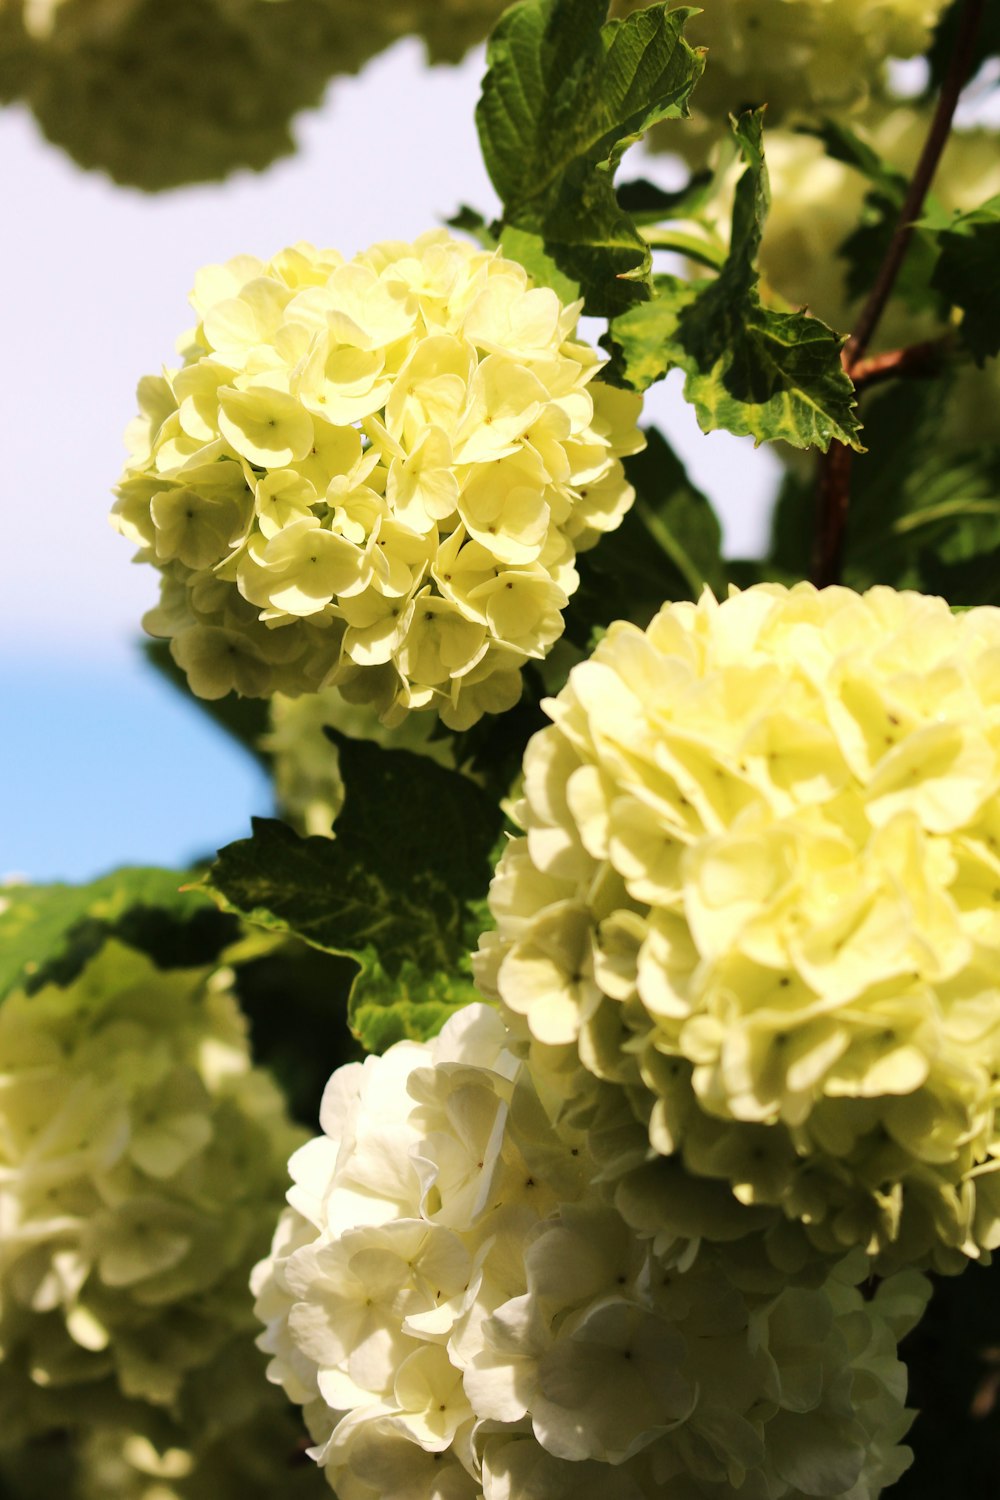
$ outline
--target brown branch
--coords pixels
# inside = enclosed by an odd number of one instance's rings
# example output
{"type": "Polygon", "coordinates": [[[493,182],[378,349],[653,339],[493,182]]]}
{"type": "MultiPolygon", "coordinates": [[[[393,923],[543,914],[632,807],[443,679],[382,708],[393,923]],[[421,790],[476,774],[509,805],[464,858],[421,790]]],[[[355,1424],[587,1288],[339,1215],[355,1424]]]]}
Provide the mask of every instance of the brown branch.
{"type": "MultiPolygon", "coordinates": [[[[957,102],[972,66],[975,40],[985,7],[985,0],[966,0],[959,31],[927,137],[902,204],[894,232],[871,291],[842,352],[842,365],[857,387],[875,383],[892,375],[917,372],[903,366],[920,360],[916,355],[905,361],[906,351],[892,351],[894,355],[863,358],[896,282],[910,244],[914,228],[948,139],[957,102]]],[[[839,581],[849,504],[852,450],[834,440],[820,463],[817,499],[817,527],[813,561],[813,582],[819,587],[839,581]]]]}
{"type": "Polygon", "coordinates": [[[967,0],[954,51],[942,86],[929,132],[909,185],[892,238],[870,294],[843,351],[843,362],[848,374],[863,354],[874,333],[896,281],[910,243],[915,223],[919,216],[949,136],[958,100],[972,65],[976,35],[985,7],[985,0],[967,0]]]}
{"type": "Polygon", "coordinates": [[[937,338],[861,359],[851,367],[850,374],[856,389],[862,389],[894,377],[929,378],[939,373],[946,354],[955,341],[951,333],[937,338]]]}
{"type": "Polygon", "coordinates": [[[813,556],[812,581],[819,589],[839,582],[850,490],[850,481],[854,450],[842,443],[833,441],[820,464],[817,500],[818,524],[813,556]]]}

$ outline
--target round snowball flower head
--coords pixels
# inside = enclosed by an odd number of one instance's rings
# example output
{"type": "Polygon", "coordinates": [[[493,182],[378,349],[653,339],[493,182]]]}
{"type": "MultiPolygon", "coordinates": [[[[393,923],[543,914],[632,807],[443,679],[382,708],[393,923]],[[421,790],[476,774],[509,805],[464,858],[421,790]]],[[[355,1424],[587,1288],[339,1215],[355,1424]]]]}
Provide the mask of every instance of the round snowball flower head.
{"type": "Polygon", "coordinates": [[[354,71],[401,33],[406,24],[385,27],[368,7],[368,24],[362,27],[349,0],[107,0],[0,0],[0,97],[24,99],[47,138],[67,151],[80,166],[104,171],[117,182],[150,191],[221,178],[239,168],[263,169],[295,148],[289,125],[297,111],[319,104],[331,74],[354,71]]]}
{"type": "Polygon", "coordinates": [[[233,1417],[242,1421],[257,1400],[251,1302],[245,1291],[247,1272],[267,1244],[267,1224],[281,1195],[287,1152],[298,1139],[271,1078],[250,1064],[245,1025],[229,989],[229,970],[160,970],[134,949],[109,940],[70,984],[8,995],[0,1014],[0,1445],[57,1427],[110,1422],[152,1433],[176,1428],[187,1441],[233,1417]]]}
{"type": "Polygon", "coordinates": [[[663,608],[646,632],[618,622],[546,710],[554,722],[529,742],[519,817],[525,832],[503,854],[489,899],[498,930],[482,939],[477,978],[556,1073],[572,1060],[625,1093],[659,1154],[679,1157],[693,1176],[728,1181],[742,1203],[779,1208],[825,1251],[860,1243],[889,1262],[932,1262],[951,1269],[1000,1244],[1000,1139],[996,1121],[1000,1056],[1000,752],[997,683],[1000,664],[1000,610],[978,609],[954,616],[944,601],[880,587],[867,592],[767,585],[663,608]]]}
{"type": "Polygon", "coordinates": [[[379,244],[351,260],[301,244],[265,263],[248,256],[200,272],[192,299],[199,321],[186,346],[184,367],[140,385],[141,416],[130,429],[131,454],[112,521],[163,574],[161,603],[143,622],[152,633],[170,638],[172,652],[197,696],[300,694],[336,685],[350,701],[374,704],[385,722],[398,724],[410,709],[433,709],[456,730],[517,701],[523,663],[543,657],[563,629],[562,610],[579,582],[573,558],[618,524],[634,497],[619,459],[644,445],[637,426],[640,398],[598,380],[599,357],[573,337],[580,304],[563,306],[553,290],[533,286],[520,265],[434,230],[414,242],[379,244]]]}
{"type": "Polygon", "coordinates": [[[321,1107],[322,1134],[291,1158],[293,1186],[269,1256],[252,1277],[273,1379],[306,1411],[315,1459],[342,1500],[561,1500],[652,1500],[667,1493],[702,1500],[737,1494],[799,1500],[808,1495],[867,1500],[900,1475],[911,1455],[898,1444],[910,1421],[895,1342],[923,1310],[927,1286],[913,1271],[891,1276],[867,1302],[856,1287],[867,1263],[858,1253],[800,1285],[774,1274],[751,1236],[737,1252],[689,1241],[661,1248],[632,1230],[592,1183],[594,1168],[582,1134],[557,1128],[495,1012],[476,1004],[455,1015],[433,1043],[405,1042],[333,1074],[321,1107]]]}

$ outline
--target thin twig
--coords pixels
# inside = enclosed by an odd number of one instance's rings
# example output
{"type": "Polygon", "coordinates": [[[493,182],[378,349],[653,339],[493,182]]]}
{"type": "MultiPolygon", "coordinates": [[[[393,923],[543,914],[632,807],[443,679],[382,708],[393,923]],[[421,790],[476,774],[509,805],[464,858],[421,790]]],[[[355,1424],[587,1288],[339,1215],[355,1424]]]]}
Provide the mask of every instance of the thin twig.
{"type": "Polygon", "coordinates": [[[819,589],[838,582],[840,577],[853,458],[853,449],[839,442],[832,442],[820,465],[817,504],[819,520],[815,543],[812,581],[819,589]]]}
{"type": "Polygon", "coordinates": [[[904,200],[893,235],[872,289],[843,352],[843,363],[849,374],[869,344],[894,286],[912,237],[915,222],[919,217],[949,136],[957,103],[971,68],[976,36],[985,7],[985,0],[967,0],[954,50],[940,93],[931,126],[904,200]]]}
{"type": "Polygon", "coordinates": [[[940,371],[945,355],[954,342],[954,336],[950,333],[943,336],[861,359],[852,366],[850,372],[855,388],[860,390],[894,377],[931,378],[940,371]]]}
{"type": "MultiPolygon", "coordinates": [[[[959,31],[928,135],[908,188],[894,231],[870,294],[842,351],[843,366],[856,385],[869,385],[896,374],[915,373],[904,366],[906,351],[893,351],[897,361],[892,365],[893,356],[863,357],[892,292],[910,244],[913,232],[948,139],[957,102],[972,66],[976,34],[985,9],[985,0],[966,0],[959,31]]],[[[817,524],[813,561],[813,582],[819,587],[836,582],[840,575],[849,503],[852,449],[833,441],[820,463],[817,499],[817,524]]]]}

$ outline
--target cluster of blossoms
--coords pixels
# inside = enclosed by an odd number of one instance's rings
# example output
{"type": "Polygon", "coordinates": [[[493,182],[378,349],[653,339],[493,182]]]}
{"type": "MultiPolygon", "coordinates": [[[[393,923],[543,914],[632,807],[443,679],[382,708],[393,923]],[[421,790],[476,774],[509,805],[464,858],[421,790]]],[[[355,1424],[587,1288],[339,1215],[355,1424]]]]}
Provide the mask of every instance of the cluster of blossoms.
{"type": "Polygon", "coordinates": [[[401,724],[391,729],[382,724],[371,705],[348,703],[335,687],[293,699],[277,693],[270,701],[270,730],[260,739],[259,746],[269,757],[276,799],[282,817],[305,836],[328,836],[344,802],[345,789],[340,773],[338,751],[325,732],[328,727],[354,738],[374,742],[386,748],[403,749],[424,755],[445,766],[454,767],[454,746],[448,738],[431,739],[436,721],[429,715],[409,715],[401,724]]]}
{"type": "Polygon", "coordinates": [[[423,37],[431,61],[455,61],[485,36],[503,7],[501,0],[384,0],[374,9],[363,0],[143,0],[0,0],[0,100],[28,102],[46,136],[84,167],[104,170],[119,182],[152,191],[222,177],[242,166],[259,170],[295,148],[289,126],[295,113],[318,104],[331,77],[355,72],[405,34],[423,37]]]}
{"type": "Polygon", "coordinates": [[[319,1462],[342,1500],[513,1500],[517,1497],[635,1500],[666,1494],[701,1500],[737,1494],[799,1500],[806,1495],[869,1500],[900,1475],[910,1456],[898,1443],[910,1421],[895,1343],[922,1310],[927,1290],[919,1274],[901,1272],[866,1302],[855,1284],[867,1271],[861,1254],[794,1284],[770,1265],[753,1235],[728,1248],[680,1241],[660,1247],[634,1233],[592,1184],[595,1168],[582,1133],[556,1129],[498,1014],[476,1004],[456,1014],[432,1044],[406,1042],[335,1073],[323,1098],[321,1135],[292,1157],[294,1184],[269,1257],[253,1273],[271,1375],[305,1411],[319,1462]]]}
{"type": "MultiPolygon", "coordinates": [[[[888,58],[911,58],[924,52],[950,0],[794,0],[707,0],[684,29],[689,43],[708,47],[707,67],[692,100],[693,118],[679,130],[675,124],[653,131],[654,142],[698,162],[727,129],[728,114],[766,102],[769,124],[803,113],[814,116],[861,106],[878,87],[888,58]]],[[[615,0],[615,12],[625,13],[642,8],[651,0],[615,0]]]]}
{"type": "Polygon", "coordinates": [[[523,662],[543,656],[563,630],[562,610],[578,583],[574,556],[618,524],[634,497],[619,459],[644,444],[636,424],[640,398],[594,379],[601,362],[590,348],[572,339],[580,304],[564,307],[551,289],[533,287],[521,266],[435,230],[411,244],[385,243],[348,260],[301,244],[265,263],[246,256],[199,274],[192,300],[199,318],[182,368],[140,386],[143,415],[131,428],[131,458],[120,486],[113,522],[163,574],[161,603],[144,621],[151,633],[171,637],[171,650],[198,696],[299,694],[337,685],[351,701],[372,703],[386,722],[400,722],[409,709],[433,708],[456,730],[517,701],[523,662]]]}
{"type": "Polygon", "coordinates": [[[269,1077],[250,1065],[245,1025],[230,991],[228,969],[158,970],[143,954],[110,940],[66,988],[51,983],[30,996],[16,991],[3,1001],[0,1018],[0,1446],[61,1426],[122,1424],[156,1434],[177,1424],[186,1435],[245,1419],[259,1400],[249,1329],[253,1319],[245,1290],[248,1271],[267,1243],[267,1223],[282,1195],[287,1154],[300,1140],[269,1077]]]}
{"type": "Polygon", "coordinates": [[[779,1207],[825,1252],[859,1243],[893,1261],[954,1266],[1000,1244],[1000,1014],[996,981],[1000,942],[1000,714],[996,694],[1000,612],[985,608],[954,616],[942,600],[877,588],[865,595],[758,584],[725,600],[665,606],[646,632],[617,623],[547,709],[554,722],[529,742],[519,819],[526,833],[507,848],[490,893],[497,931],[483,938],[476,976],[554,1073],[579,1062],[630,1102],[658,1154],[679,1156],[693,1177],[728,1181],[741,1203],[779,1207]]]}
{"type": "Polygon", "coordinates": [[[296,112],[319,102],[349,33],[326,0],[170,0],[63,0],[56,6],[21,0],[0,0],[0,98],[27,102],[47,139],[66,150],[81,167],[103,170],[120,183],[155,192],[188,182],[221,178],[240,166],[259,170],[295,148],[289,125],[296,112]]]}

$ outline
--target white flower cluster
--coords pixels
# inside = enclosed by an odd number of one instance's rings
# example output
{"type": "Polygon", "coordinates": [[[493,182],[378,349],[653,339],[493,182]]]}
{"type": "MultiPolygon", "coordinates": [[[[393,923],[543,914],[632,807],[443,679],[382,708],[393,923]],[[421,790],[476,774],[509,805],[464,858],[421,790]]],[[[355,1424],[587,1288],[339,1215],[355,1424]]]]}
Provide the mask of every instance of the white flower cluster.
{"type": "Polygon", "coordinates": [[[0,1010],[0,1445],[15,1444],[33,1432],[85,1423],[143,1424],[173,1418],[193,1431],[219,1419],[225,1403],[210,1387],[220,1379],[227,1403],[238,1405],[253,1377],[245,1277],[267,1241],[260,1234],[281,1194],[286,1156],[298,1139],[271,1079],[251,1066],[244,1023],[228,987],[228,970],[158,970],[143,954],[110,940],[66,988],[50,983],[31,996],[14,991],[0,1010]]]}
{"type": "MultiPolygon", "coordinates": [[[[817,116],[863,104],[879,85],[888,59],[915,57],[925,50],[949,0],[706,0],[684,29],[690,43],[708,47],[705,71],[692,98],[692,120],[681,126],[659,127],[653,138],[664,148],[698,160],[728,129],[728,115],[751,106],[767,104],[769,124],[798,113],[817,116]]],[[[615,11],[624,13],[645,7],[651,0],[615,0],[615,11]]]]}
{"type": "Polygon", "coordinates": [[[347,703],[336,688],[294,698],[276,693],[270,702],[271,729],[260,739],[260,748],[268,754],[277,803],[282,817],[305,836],[329,836],[345,799],[337,749],[324,732],[328,726],[354,738],[374,742],[386,748],[405,749],[424,755],[442,765],[454,767],[453,744],[447,739],[430,739],[436,721],[430,715],[411,715],[392,730],[381,723],[372,705],[347,703]]]}
{"type": "Polygon", "coordinates": [[[409,244],[386,242],[348,260],[301,244],[265,263],[248,256],[200,272],[192,299],[199,318],[182,368],[141,384],[142,417],[131,428],[132,458],[119,488],[114,523],[164,575],[161,605],[144,622],[165,637],[197,696],[297,694],[336,684],[353,701],[373,703],[386,722],[399,722],[409,709],[436,709],[449,727],[462,728],[517,701],[523,662],[542,657],[563,630],[562,610],[578,583],[574,556],[618,524],[634,497],[619,458],[640,448],[639,398],[594,379],[601,362],[590,348],[572,340],[580,304],[564,307],[552,290],[533,287],[520,265],[457,240],[442,229],[409,244]]]}
{"type": "Polygon", "coordinates": [[[995,688],[1000,649],[1000,610],[978,609],[955,617],[942,600],[877,588],[865,594],[758,584],[724,601],[666,605],[646,632],[617,623],[547,709],[554,722],[529,742],[519,820],[526,831],[501,859],[489,899],[498,929],[483,939],[476,973],[483,992],[499,994],[513,1024],[561,1069],[568,1051],[599,1077],[623,1086],[658,1153],[679,1153],[693,1177],[728,1180],[743,1203],[779,1206],[827,1252],[859,1243],[908,1264],[931,1258],[950,1267],[1000,1244],[1000,992],[1000,719],[995,688]]]}
{"type": "Polygon", "coordinates": [[[253,1276],[272,1379],[303,1407],[316,1443],[313,1454],[342,1500],[570,1500],[651,1500],[666,1493],[693,1500],[739,1495],[801,1500],[807,1495],[871,1500],[903,1471],[911,1455],[897,1444],[910,1423],[896,1341],[922,1311],[927,1286],[914,1272],[892,1278],[867,1302],[854,1284],[867,1270],[860,1254],[799,1284],[773,1271],[751,1237],[734,1250],[679,1241],[659,1249],[634,1233],[592,1184],[593,1167],[583,1135],[555,1129],[496,1012],[476,1004],[456,1014],[432,1044],[405,1042],[333,1074],[320,1112],[324,1133],[292,1157],[293,1187],[270,1254],[253,1276]]]}

